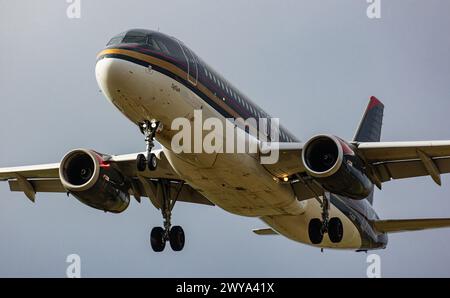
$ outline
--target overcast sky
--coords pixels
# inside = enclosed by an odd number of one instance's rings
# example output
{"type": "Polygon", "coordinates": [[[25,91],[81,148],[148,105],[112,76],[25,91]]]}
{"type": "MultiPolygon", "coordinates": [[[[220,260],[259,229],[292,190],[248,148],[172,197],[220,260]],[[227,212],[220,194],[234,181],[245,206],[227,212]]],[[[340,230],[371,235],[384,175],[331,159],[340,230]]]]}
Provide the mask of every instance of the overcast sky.
{"type": "MultiPolygon", "coordinates": [[[[183,41],[201,57],[301,139],[306,140],[316,133],[332,133],[347,139],[351,139],[370,95],[375,95],[386,104],[382,140],[413,140],[450,139],[450,21],[448,17],[450,2],[445,0],[382,0],[381,20],[368,19],[366,15],[367,2],[363,0],[254,1],[118,1],[82,0],[81,19],[67,19],[65,0],[0,0],[0,167],[41,163],[58,162],[69,149],[82,147],[112,154],[130,153],[144,150],[144,140],[138,129],[114,108],[99,91],[94,74],[96,55],[113,35],[131,28],[158,29],[183,41]]],[[[250,231],[265,225],[257,219],[232,215],[218,208],[179,203],[175,208],[172,223],[183,225],[187,239],[185,249],[178,254],[168,249],[157,255],[149,246],[149,233],[152,227],[163,224],[160,214],[146,199],[140,204],[134,201],[122,215],[107,214],[90,208],[63,194],[39,194],[34,205],[22,193],[10,193],[7,183],[0,183],[0,277],[43,276],[65,277],[66,256],[72,253],[80,254],[82,276],[185,277],[247,277],[252,276],[269,277],[366,276],[366,254],[346,251],[319,250],[278,236],[258,237],[250,231]]],[[[380,251],[382,276],[450,276],[450,229],[390,235],[388,249],[380,251]]],[[[443,176],[443,187],[436,186],[429,177],[387,183],[375,195],[375,206],[381,218],[450,217],[450,179],[443,176]]]]}

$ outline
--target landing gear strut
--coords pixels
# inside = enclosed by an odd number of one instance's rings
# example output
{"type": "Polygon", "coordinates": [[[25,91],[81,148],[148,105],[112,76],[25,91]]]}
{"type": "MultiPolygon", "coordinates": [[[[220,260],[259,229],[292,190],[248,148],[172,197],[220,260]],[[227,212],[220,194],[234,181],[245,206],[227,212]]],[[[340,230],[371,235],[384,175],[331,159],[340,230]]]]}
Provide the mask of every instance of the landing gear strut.
{"type": "Polygon", "coordinates": [[[172,211],[180,193],[182,189],[184,183],[180,182],[176,193],[173,199],[170,193],[171,187],[171,182],[166,179],[160,179],[158,182],[160,187],[162,191],[161,204],[162,202],[161,210],[164,221],[164,227],[154,227],[151,232],[150,237],[150,241],[152,248],[155,252],[160,252],[164,250],[166,242],[169,241],[171,248],[175,251],[180,251],[183,249],[185,242],[185,235],[183,230],[181,226],[171,226],[171,217],[172,211]]]}
{"type": "Polygon", "coordinates": [[[146,149],[146,156],[143,154],[139,154],[137,157],[136,164],[138,171],[144,171],[148,165],[149,171],[154,171],[157,166],[157,159],[156,155],[151,152],[154,147],[154,141],[156,133],[159,129],[161,129],[159,121],[154,120],[150,121],[147,120],[139,124],[140,131],[145,135],[146,149]]]}

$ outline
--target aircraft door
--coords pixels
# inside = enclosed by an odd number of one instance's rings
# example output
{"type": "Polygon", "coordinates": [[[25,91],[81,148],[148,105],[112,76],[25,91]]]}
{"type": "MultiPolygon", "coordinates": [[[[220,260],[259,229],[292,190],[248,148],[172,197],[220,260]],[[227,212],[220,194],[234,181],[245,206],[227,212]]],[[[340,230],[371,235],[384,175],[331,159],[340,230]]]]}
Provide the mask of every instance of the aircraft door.
{"type": "Polygon", "coordinates": [[[191,84],[195,86],[197,85],[198,73],[198,69],[196,57],[193,54],[190,49],[185,46],[180,42],[178,40],[178,44],[179,44],[186,59],[188,71],[187,72],[187,79],[191,84]]]}

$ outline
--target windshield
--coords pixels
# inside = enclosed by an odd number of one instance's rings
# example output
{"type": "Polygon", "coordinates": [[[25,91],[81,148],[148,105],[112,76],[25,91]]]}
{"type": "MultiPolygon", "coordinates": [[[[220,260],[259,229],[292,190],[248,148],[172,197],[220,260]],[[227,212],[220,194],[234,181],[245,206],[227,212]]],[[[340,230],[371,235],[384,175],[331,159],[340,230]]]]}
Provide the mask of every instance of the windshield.
{"type": "Polygon", "coordinates": [[[112,46],[120,44],[140,44],[153,51],[158,52],[166,56],[169,56],[178,59],[183,59],[184,61],[184,56],[181,50],[180,46],[176,40],[158,32],[149,31],[145,30],[132,30],[119,34],[115,36],[108,42],[107,46],[112,46]]]}

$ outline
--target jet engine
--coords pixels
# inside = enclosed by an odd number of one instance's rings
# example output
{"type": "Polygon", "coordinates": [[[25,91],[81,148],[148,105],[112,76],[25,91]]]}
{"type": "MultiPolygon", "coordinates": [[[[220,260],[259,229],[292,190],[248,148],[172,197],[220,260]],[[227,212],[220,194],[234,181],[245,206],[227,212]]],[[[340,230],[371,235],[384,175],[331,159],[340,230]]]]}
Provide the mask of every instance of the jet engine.
{"type": "Polygon", "coordinates": [[[332,193],[345,196],[357,200],[366,198],[373,189],[373,184],[366,174],[364,164],[361,158],[356,155],[350,144],[335,136],[323,135],[312,137],[305,145],[302,151],[302,161],[306,169],[307,174],[315,179],[323,188],[332,193]]]}
{"type": "Polygon", "coordinates": [[[105,211],[115,213],[119,213],[123,211],[128,207],[130,200],[127,183],[121,173],[109,163],[105,162],[103,155],[91,150],[77,149],[66,154],[63,158],[60,164],[59,173],[60,179],[65,189],[73,195],[81,202],[91,207],[105,211]]]}

